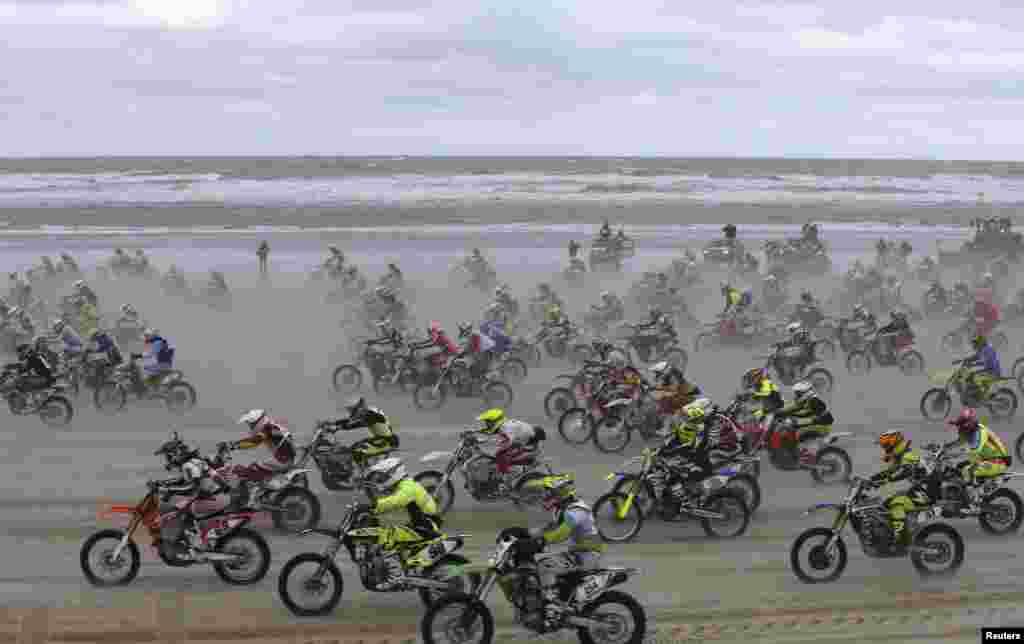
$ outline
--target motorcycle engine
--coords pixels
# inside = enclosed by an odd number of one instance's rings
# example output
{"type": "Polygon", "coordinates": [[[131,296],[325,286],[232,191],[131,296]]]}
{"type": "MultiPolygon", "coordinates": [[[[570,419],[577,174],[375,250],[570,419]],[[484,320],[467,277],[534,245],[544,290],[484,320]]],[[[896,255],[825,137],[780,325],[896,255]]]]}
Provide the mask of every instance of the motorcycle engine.
{"type": "Polygon", "coordinates": [[[528,629],[539,631],[544,629],[544,606],[538,577],[534,574],[525,573],[515,575],[508,591],[508,599],[515,609],[515,620],[528,629]]]}
{"type": "Polygon", "coordinates": [[[884,550],[892,540],[892,532],[887,517],[884,512],[878,511],[863,514],[860,519],[860,523],[859,536],[864,547],[876,550],[884,550]]]}
{"type": "Polygon", "coordinates": [[[392,590],[397,585],[397,581],[401,576],[403,571],[401,562],[397,553],[389,553],[368,557],[359,563],[360,576],[366,589],[371,591],[380,592],[392,590]]]}
{"type": "Polygon", "coordinates": [[[468,464],[465,471],[467,483],[471,488],[476,496],[488,496],[494,493],[498,482],[498,476],[495,463],[494,461],[486,458],[479,458],[468,464]]]}

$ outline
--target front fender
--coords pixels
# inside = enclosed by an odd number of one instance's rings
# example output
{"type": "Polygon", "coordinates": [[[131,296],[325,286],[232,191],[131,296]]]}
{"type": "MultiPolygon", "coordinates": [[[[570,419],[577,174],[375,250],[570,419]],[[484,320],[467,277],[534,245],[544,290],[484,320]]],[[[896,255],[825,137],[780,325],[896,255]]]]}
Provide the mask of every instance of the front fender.
{"type": "Polygon", "coordinates": [[[421,462],[430,462],[445,459],[449,459],[453,456],[453,452],[449,451],[435,451],[427,454],[420,458],[421,462]]]}
{"type": "Polygon", "coordinates": [[[844,508],[842,504],[834,503],[818,503],[810,507],[804,512],[804,516],[808,516],[814,513],[824,510],[829,510],[840,511],[844,508]]]}
{"type": "Polygon", "coordinates": [[[311,473],[313,469],[296,469],[285,474],[284,479],[288,484],[292,484],[295,479],[303,475],[311,473]]]}
{"type": "Polygon", "coordinates": [[[824,445],[832,445],[837,442],[841,438],[854,435],[852,432],[836,432],[838,433],[830,434],[824,441],[824,445]]]}

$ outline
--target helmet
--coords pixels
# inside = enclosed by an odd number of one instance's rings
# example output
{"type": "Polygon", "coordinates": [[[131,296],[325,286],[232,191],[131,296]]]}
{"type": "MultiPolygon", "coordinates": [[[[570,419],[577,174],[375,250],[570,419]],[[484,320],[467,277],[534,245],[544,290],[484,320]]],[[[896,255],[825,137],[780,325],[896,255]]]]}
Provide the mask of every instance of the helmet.
{"type": "Polygon", "coordinates": [[[44,336],[34,336],[32,343],[36,350],[41,350],[45,349],[48,345],[48,339],[44,336]]]}
{"type": "Polygon", "coordinates": [[[742,384],[748,388],[752,388],[760,384],[767,376],[767,369],[763,367],[757,367],[749,370],[745,373],[742,379],[742,384]]]}
{"type": "Polygon", "coordinates": [[[429,326],[429,333],[441,333],[442,331],[441,323],[438,321],[432,321],[429,326]]]}
{"type": "Polygon", "coordinates": [[[605,300],[610,300],[612,296],[611,292],[607,291],[603,291],[600,295],[600,299],[605,300]]]}
{"type": "Polygon", "coordinates": [[[724,295],[728,294],[731,288],[730,284],[726,282],[722,282],[721,285],[721,293],[724,295]]]}
{"type": "Polygon", "coordinates": [[[682,408],[689,420],[696,421],[702,421],[706,416],[712,404],[711,400],[707,398],[699,398],[682,408]]]}
{"type": "Polygon", "coordinates": [[[861,304],[859,304],[854,307],[853,312],[853,317],[856,319],[860,319],[866,317],[867,313],[866,308],[861,304]]]}
{"type": "Polygon", "coordinates": [[[30,344],[21,344],[16,348],[16,352],[19,358],[20,359],[24,360],[27,354],[31,351],[32,347],[30,344]]]}
{"type": "Polygon", "coordinates": [[[950,421],[950,425],[956,428],[961,434],[972,433],[978,429],[979,425],[979,420],[976,411],[972,408],[966,406],[953,421],[950,421]]]}
{"type": "Polygon", "coordinates": [[[789,324],[786,328],[787,332],[791,335],[795,335],[802,330],[802,325],[798,322],[794,322],[789,324]]]}
{"type": "Polygon", "coordinates": [[[811,292],[805,289],[801,294],[801,300],[807,303],[811,303],[813,300],[813,296],[811,292]]]}
{"type": "Polygon", "coordinates": [[[815,397],[817,394],[812,384],[808,381],[804,380],[805,381],[800,381],[794,384],[793,389],[794,396],[797,401],[807,398],[815,397]]]}
{"type": "Polygon", "coordinates": [[[656,321],[661,318],[663,314],[660,309],[656,308],[652,308],[649,313],[651,321],[656,321]]]}
{"type": "Polygon", "coordinates": [[[81,289],[85,287],[85,281],[83,280],[76,280],[78,281],[74,282],[73,287],[77,290],[81,289]]]}
{"type": "Polygon", "coordinates": [[[94,341],[100,336],[104,334],[103,330],[97,328],[90,331],[88,338],[90,341],[94,341]]]}
{"type": "Polygon", "coordinates": [[[903,312],[899,311],[890,311],[890,317],[893,321],[902,320],[906,318],[906,316],[903,312]]]}
{"type": "Polygon", "coordinates": [[[496,304],[492,304],[485,309],[485,314],[491,319],[496,319],[500,316],[502,309],[501,305],[496,304]]]}
{"type": "Polygon", "coordinates": [[[472,253],[473,255],[477,256],[481,255],[481,252],[479,248],[473,248],[472,253]]]}
{"type": "Polygon", "coordinates": [[[364,480],[366,485],[379,494],[390,492],[399,482],[408,477],[407,471],[401,459],[397,457],[390,457],[380,461],[368,468],[364,480]]]}
{"type": "Polygon", "coordinates": [[[506,418],[503,410],[498,408],[492,408],[479,415],[476,420],[484,425],[480,430],[485,433],[492,434],[500,430],[504,423],[506,418]]]}
{"type": "Polygon", "coordinates": [[[337,255],[341,253],[340,249],[335,245],[330,245],[329,244],[328,249],[330,253],[337,255]]]}
{"type": "Polygon", "coordinates": [[[877,442],[879,446],[883,451],[883,462],[889,462],[893,461],[908,450],[912,441],[907,439],[903,433],[897,430],[890,430],[880,435],[877,442]]]}
{"type": "Polygon", "coordinates": [[[973,347],[977,350],[982,348],[987,343],[987,339],[983,335],[978,335],[973,338],[972,343],[973,347]]]}
{"type": "Polygon", "coordinates": [[[570,474],[561,474],[544,477],[541,482],[541,486],[544,492],[542,500],[543,506],[547,511],[555,511],[564,507],[569,503],[577,499],[574,475],[570,474]]]}
{"type": "Polygon", "coordinates": [[[268,421],[266,413],[263,409],[253,409],[240,417],[237,422],[238,425],[244,424],[248,426],[254,433],[260,431],[268,421]]]}
{"type": "Polygon", "coordinates": [[[188,460],[198,455],[198,450],[194,450],[188,447],[181,439],[176,432],[172,438],[163,444],[159,449],[154,452],[155,456],[164,456],[166,463],[166,468],[169,469],[180,467],[185,464],[188,460]]]}
{"type": "Polygon", "coordinates": [[[144,339],[148,341],[149,340],[158,334],[157,330],[152,328],[148,328],[144,330],[143,335],[144,339]]]}
{"type": "Polygon", "coordinates": [[[52,325],[52,330],[54,334],[60,334],[66,328],[66,324],[63,320],[58,318],[58,319],[53,320],[52,325]]]}
{"type": "Polygon", "coordinates": [[[128,315],[133,314],[137,311],[129,304],[123,304],[120,309],[122,313],[128,315]]]}
{"type": "Polygon", "coordinates": [[[661,361],[649,367],[649,371],[654,374],[659,376],[667,372],[670,368],[670,364],[666,361],[661,361]]]}
{"type": "Polygon", "coordinates": [[[538,285],[538,289],[541,293],[545,293],[550,292],[551,289],[549,284],[545,283],[542,283],[538,285]]]}

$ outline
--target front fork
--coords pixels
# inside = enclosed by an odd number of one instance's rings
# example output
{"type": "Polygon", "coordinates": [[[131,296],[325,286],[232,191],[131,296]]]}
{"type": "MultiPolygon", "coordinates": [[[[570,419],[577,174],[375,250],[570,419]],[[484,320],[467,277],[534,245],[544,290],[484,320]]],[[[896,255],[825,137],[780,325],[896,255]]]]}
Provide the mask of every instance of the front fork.
{"type": "Polygon", "coordinates": [[[133,534],[141,521],[141,515],[136,514],[132,519],[124,535],[115,548],[112,554],[112,559],[117,560],[119,559],[121,554],[131,540],[133,534]]]}
{"type": "Polygon", "coordinates": [[[837,514],[832,526],[832,535],[829,539],[826,545],[826,551],[829,557],[833,557],[836,551],[837,545],[841,538],[841,532],[848,520],[848,514],[845,510],[837,514]]]}
{"type": "Polygon", "coordinates": [[[621,503],[616,514],[617,519],[624,520],[628,513],[642,484],[640,479],[638,478],[633,480],[629,487],[629,491],[627,492],[625,501],[621,503]]]}

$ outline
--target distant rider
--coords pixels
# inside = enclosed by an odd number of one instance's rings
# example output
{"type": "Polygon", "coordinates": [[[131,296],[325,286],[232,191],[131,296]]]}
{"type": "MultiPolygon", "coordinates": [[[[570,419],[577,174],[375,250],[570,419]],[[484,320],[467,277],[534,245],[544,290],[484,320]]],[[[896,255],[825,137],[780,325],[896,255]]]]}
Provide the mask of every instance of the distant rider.
{"type": "Polygon", "coordinates": [[[754,415],[763,425],[767,429],[774,419],[774,414],[785,406],[783,398],[777,387],[770,378],[767,369],[763,367],[751,369],[745,373],[742,379],[742,384],[747,393],[741,394],[741,398],[750,400],[760,405],[760,408],[754,411],[754,415]]]}
{"type": "MultiPolygon", "coordinates": [[[[807,381],[801,381],[794,384],[793,389],[794,398],[792,403],[783,407],[776,412],[776,419],[790,419],[793,423],[793,427],[797,433],[797,443],[802,444],[806,436],[812,435],[822,439],[832,431],[834,418],[827,405],[819,396],[811,383],[807,381]]],[[[800,450],[800,458],[803,465],[812,464],[814,459],[814,452],[803,446],[800,450]]]]}
{"type": "Polygon", "coordinates": [[[52,322],[51,330],[54,339],[61,341],[63,353],[68,357],[72,358],[81,356],[84,350],[83,340],[76,331],[68,324],[64,320],[56,319],[52,322]]]}
{"type": "Polygon", "coordinates": [[[86,358],[91,354],[103,354],[107,359],[109,365],[114,366],[119,365],[123,360],[122,354],[115,340],[107,331],[100,329],[95,329],[89,336],[89,344],[86,348],[86,358]]]}
{"type": "Polygon", "coordinates": [[[354,442],[350,447],[354,460],[359,467],[365,467],[367,463],[374,459],[378,459],[391,453],[399,447],[399,438],[390,420],[379,408],[367,406],[365,398],[360,398],[347,407],[348,417],[334,420],[321,421],[321,425],[333,431],[351,431],[361,429],[367,429],[371,436],[354,442]]]}
{"type": "Polygon", "coordinates": [[[155,386],[162,376],[173,368],[174,350],[165,338],[161,336],[156,329],[146,329],[143,334],[144,344],[143,363],[143,369],[145,376],[144,384],[147,388],[155,386]]]}
{"type": "Polygon", "coordinates": [[[992,384],[998,379],[1002,377],[1000,361],[997,352],[983,335],[973,337],[972,344],[976,354],[963,360],[963,365],[968,368],[975,367],[970,376],[974,384],[978,386],[982,396],[981,400],[987,400],[992,384]]]}
{"type": "Polygon", "coordinates": [[[909,322],[905,313],[898,311],[892,311],[890,314],[890,323],[877,330],[877,336],[880,340],[882,351],[887,355],[894,355],[898,341],[908,341],[914,337],[909,322]]]}
{"type": "Polygon", "coordinates": [[[246,507],[250,500],[250,487],[253,482],[261,482],[270,478],[279,473],[287,471],[293,467],[296,453],[291,432],[280,420],[272,418],[262,409],[253,409],[239,418],[237,424],[247,426],[248,432],[241,440],[219,444],[218,449],[225,448],[231,450],[246,450],[265,445],[273,459],[251,464],[244,469],[244,477],[234,491],[232,502],[232,507],[240,509],[246,507]]]}
{"type": "Polygon", "coordinates": [[[976,410],[968,407],[963,409],[957,418],[949,423],[958,432],[957,441],[967,449],[968,460],[959,464],[958,468],[964,481],[973,487],[984,480],[995,477],[1005,472],[1010,463],[1010,454],[1005,442],[995,433],[979,421],[976,410]]]}
{"type": "Polygon", "coordinates": [[[16,388],[25,393],[39,391],[53,387],[56,382],[54,369],[40,352],[30,344],[22,344],[17,347],[16,352],[19,362],[5,365],[5,368],[16,368],[19,374],[16,388]]]}

